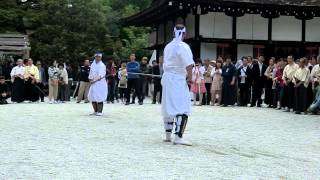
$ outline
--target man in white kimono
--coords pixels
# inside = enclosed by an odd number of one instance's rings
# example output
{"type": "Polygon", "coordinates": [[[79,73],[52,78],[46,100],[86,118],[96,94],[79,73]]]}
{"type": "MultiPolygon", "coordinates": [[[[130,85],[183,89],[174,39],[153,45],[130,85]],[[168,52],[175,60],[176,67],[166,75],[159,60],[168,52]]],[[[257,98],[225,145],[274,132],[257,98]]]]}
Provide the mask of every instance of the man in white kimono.
{"type": "Polygon", "coordinates": [[[102,54],[100,53],[96,53],[95,55],[95,59],[92,64],[91,67],[89,75],[89,79],[91,84],[88,95],[88,99],[92,102],[92,104],[94,111],[95,112],[90,115],[102,116],[103,106],[103,102],[107,99],[108,89],[106,79],[106,67],[104,63],[102,61],[102,54]]]}
{"type": "Polygon", "coordinates": [[[171,142],[171,138],[173,127],[175,122],[175,137],[172,144],[177,144],[191,146],[192,144],[184,139],[183,138],[184,131],[189,117],[191,113],[191,99],[189,91],[188,85],[192,80],[192,69],[194,62],[193,55],[189,46],[185,43],[183,41],[186,36],[186,28],[182,25],[176,25],[174,29],[175,38],[165,47],[164,54],[164,65],[163,63],[164,73],[162,79],[163,92],[162,101],[162,113],[164,122],[164,126],[166,134],[165,142],[171,142]]]}

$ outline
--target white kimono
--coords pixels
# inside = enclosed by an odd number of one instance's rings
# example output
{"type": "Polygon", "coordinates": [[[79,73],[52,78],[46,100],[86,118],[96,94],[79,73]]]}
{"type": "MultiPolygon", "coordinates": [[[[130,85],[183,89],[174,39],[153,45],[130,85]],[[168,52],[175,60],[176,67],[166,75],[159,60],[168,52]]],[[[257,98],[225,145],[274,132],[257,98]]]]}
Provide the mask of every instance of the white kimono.
{"type": "Polygon", "coordinates": [[[94,62],[92,63],[89,75],[89,79],[94,81],[99,80],[91,85],[89,90],[88,97],[89,101],[94,102],[99,102],[97,103],[103,102],[107,99],[108,91],[107,82],[105,77],[106,75],[106,67],[105,65],[101,60],[98,64],[94,59],[94,62]]]}
{"type": "Polygon", "coordinates": [[[184,43],[185,42],[179,41],[174,40],[165,47],[164,52],[164,65],[163,63],[164,72],[161,83],[163,87],[162,102],[162,116],[169,118],[173,118],[180,114],[185,114],[189,116],[191,113],[191,98],[188,86],[186,79],[187,75],[186,67],[190,65],[194,64],[192,52],[188,44],[184,43]]]}

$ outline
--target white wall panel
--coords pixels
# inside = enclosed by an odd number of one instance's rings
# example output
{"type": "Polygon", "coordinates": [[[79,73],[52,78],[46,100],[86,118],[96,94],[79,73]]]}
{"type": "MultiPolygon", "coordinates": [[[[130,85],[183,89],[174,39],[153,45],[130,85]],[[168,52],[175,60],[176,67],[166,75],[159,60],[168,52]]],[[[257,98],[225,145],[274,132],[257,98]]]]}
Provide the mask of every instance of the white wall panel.
{"type": "Polygon", "coordinates": [[[214,38],[218,38],[231,39],[232,37],[232,17],[225,15],[225,13],[214,13],[214,38]]]}
{"type": "Polygon", "coordinates": [[[306,41],[313,42],[320,42],[320,17],[315,17],[314,19],[306,21],[306,41]]]}
{"type": "Polygon", "coordinates": [[[268,19],[261,17],[261,15],[253,15],[253,40],[268,40],[268,19]]]}
{"type": "Polygon", "coordinates": [[[237,39],[256,40],[267,40],[268,38],[268,19],[264,18],[259,15],[255,15],[247,14],[243,16],[238,18],[237,19],[237,39]]]}
{"type": "Polygon", "coordinates": [[[239,44],[238,47],[238,53],[237,58],[240,59],[244,56],[253,56],[253,45],[241,44],[239,44]]]}
{"type": "Polygon", "coordinates": [[[253,15],[247,14],[241,17],[237,18],[237,39],[247,39],[252,40],[253,38],[253,15]]]}
{"type": "Polygon", "coordinates": [[[205,38],[213,38],[214,32],[214,21],[215,13],[211,12],[207,13],[209,14],[201,15],[200,18],[200,35],[201,35],[205,38]]]}
{"type": "Polygon", "coordinates": [[[209,59],[216,59],[217,57],[217,44],[215,43],[201,43],[201,56],[200,56],[202,60],[209,59]]]}
{"type": "Polygon", "coordinates": [[[272,40],[285,41],[301,41],[302,39],[302,21],[295,18],[296,17],[290,16],[279,16],[281,17],[272,20],[272,40]]]}
{"type": "Polygon", "coordinates": [[[189,13],[186,19],[187,37],[190,38],[196,37],[195,36],[195,16],[190,13],[190,15],[189,13]]]}

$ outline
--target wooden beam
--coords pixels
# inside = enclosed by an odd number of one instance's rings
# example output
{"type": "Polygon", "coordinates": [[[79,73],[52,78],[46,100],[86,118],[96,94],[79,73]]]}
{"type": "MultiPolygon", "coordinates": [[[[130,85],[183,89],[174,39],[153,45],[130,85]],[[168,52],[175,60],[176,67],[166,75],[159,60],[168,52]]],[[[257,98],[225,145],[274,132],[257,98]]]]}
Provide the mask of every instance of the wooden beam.
{"type": "Polygon", "coordinates": [[[3,38],[3,37],[8,38],[28,38],[28,36],[27,35],[17,34],[0,34],[0,37],[3,38]]]}
{"type": "Polygon", "coordinates": [[[232,39],[235,40],[237,39],[237,17],[233,16],[232,19],[232,39]]]}
{"type": "Polygon", "coordinates": [[[268,41],[270,41],[271,43],[272,39],[272,18],[268,18],[268,41]]]}
{"type": "Polygon", "coordinates": [[[9,55],[22,55],[26,53],[23,51],[19,52],[15,51],[9,51],[11,52],[5,51],[0,51],[0,54],[9,55]]]}
{"type": "Polygon", "coordinates": [[[199,14],[195,14],[195,37],[198,38],[200,37],[200,15],[199,14]]]}
{"type": "Polygon", "coordinates": [[[8,50],[13,51],[11,50],[16,51],[20,51],[29,50],[32,48],[28,47],[23,47],[9,46],[0,46],[0,50],[8,50]]]}
{"type": "Polygon", "coordinates": [[[29,40],[28,39],[20,38],[1,38],[0,36],[0,43],[2,41],[6,41],[21,42],[29,42],[29,40]]]}
{"type": "Polygon", "coordinates": [[[29,44],[29,42],[21,41],[0,41],[0,45],[10,45],[8,46],[12,45],[15,46],[13,45],[18,46],[24,46],[29,44]]]}

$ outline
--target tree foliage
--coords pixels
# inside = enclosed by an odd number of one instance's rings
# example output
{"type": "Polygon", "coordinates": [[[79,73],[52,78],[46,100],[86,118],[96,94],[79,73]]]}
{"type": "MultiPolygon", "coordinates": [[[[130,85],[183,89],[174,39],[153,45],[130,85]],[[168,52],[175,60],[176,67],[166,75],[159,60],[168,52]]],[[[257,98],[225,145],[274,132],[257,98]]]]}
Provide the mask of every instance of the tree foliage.
{"type": "Polygon", "coordinates": [[[92,56],[95,51],[103,51],[105,55],[113,56],[118,59],[126,59],[131,52],[135,52],[139,56],[149,55],[149,51],[143,49],[148,46],[147,28],[123,27],[120,23],[121,18],[134,14],[150,5],[151,0],[29,0],[25,3],[19,3],[21,0],[16,1],[12,0],[0,0],[0,33],[18,31],[24,33],[31,31],[31,56],[35,59],[45,61],[60,60],[74,62],[80,61],[87,57],[92,56]]]}

